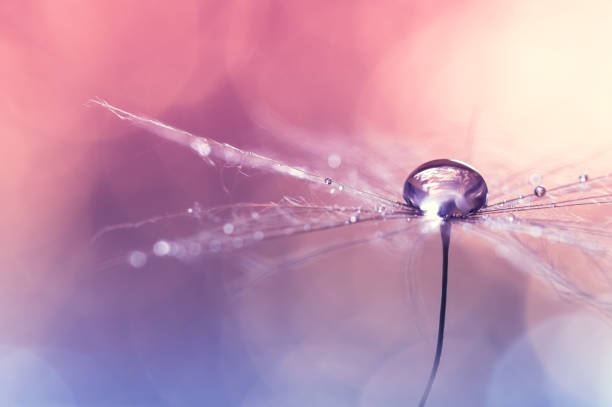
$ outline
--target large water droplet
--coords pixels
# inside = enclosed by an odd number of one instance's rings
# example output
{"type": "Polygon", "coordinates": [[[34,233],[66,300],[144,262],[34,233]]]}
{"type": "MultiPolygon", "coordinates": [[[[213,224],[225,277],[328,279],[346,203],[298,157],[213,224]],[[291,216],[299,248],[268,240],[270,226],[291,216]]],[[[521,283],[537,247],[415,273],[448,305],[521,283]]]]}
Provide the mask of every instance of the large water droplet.
{"type": "Polygon", "coordinates": [[[546,193],[546,189],[544,186],[540,185],[538,185],[534,190],[534,195],[538,196],[536,197],[541,197],[545,195],[546,193]]]}
{"type": "Polygon", "coordinates": [[[443,218],[456,217],[463,217],[476,212],[485,206],[486,202],[488,189],[483,177],[473,168],[466,164],[459,161],[446,159],[440,159],[425,163],[415,169],[408,177],[404,186],[404,198],[409,205],[417,209],[424,214],[433,214],[443,218]]]}

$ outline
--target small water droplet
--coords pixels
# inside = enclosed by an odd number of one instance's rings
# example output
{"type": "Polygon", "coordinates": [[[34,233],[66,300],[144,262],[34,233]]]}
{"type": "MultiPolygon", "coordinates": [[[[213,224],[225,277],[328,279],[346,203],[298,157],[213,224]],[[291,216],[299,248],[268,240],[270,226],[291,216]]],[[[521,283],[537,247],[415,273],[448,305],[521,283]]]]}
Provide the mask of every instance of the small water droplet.
{"type": "Polygon", "coordinates": [[[132,267],[136,268],[140,268],[144,266],[146,264],[147,260],[147,255],[141,251],[132,251],[128,257],[128,262],[132,267]]]}
{"type": "Polygon", "coordinates": [[[340,166],[342,161],[340,156],[339,155],[334,153],[335,154],[330,154],[328,157],[328,163],[329,167],[334,168],[334,169],[339,167],[340,166]]]}
{"type": "Polygon", "coordinates": [[[154,244],[153,249],[154,254],[158,256],[165,256],[169,254],[171,249],[170,245],[167,241],[163,240],[160,240],[154,244]]]}
{"type": "Polygon", "coordinates": [[[333,194],[337,191],[336,190],[335,188],[331,188],[329,192],[331,193],[329,194],[333,194]]]}
{"type": "Polygon", "coordinates": [[[193,208],[188,208],[187,211],[187,213],[192,214],[193,212],[193,208]]]}
{"type": "Polygon", "coordinates": [[[330,185],[334,182],[333,181],[331,178],[327,177],[324,179],[324,183],[328,185],[330,185]]]}
{"type": "Polygon", "coordinates": [[[515,222],[516,218],[514,214],[509,214],[507,218],[508,222],[512,223],[515,222]]]}
{"type": "Polygon", "coordinates": [[[211,148],[209,144],[201,138],[197,138],[191,142],[190,147],[195,151],[201,156],[204,157],[208,156],[211,152],[211,148]]]}
{"type": "Polygon", "coordinates": [[[339,191],[343,191],[344,187],[341,185],[339,185],[338,188],[339,191]]]}
{"type": "Polygon", "coordinates": [[[355,223],[359,220],[359,216],[357,215],[351,215],[349,219],[350,223],[355,223]]]}
{"type": "Polygon", "coordinates": [[[579,181],[579,182],[584,183],[588,181],[588,175],[586,174],[582,174],[578,177],[579,181]]]}
{"type": "Polygon", "coordinates": [[[230,223],[226,223],[223,227],[223,232],[228,235],[232,233],[233,233],[234,229],[234,225],[230,223]]]}
{"type": "Polygon", "coordinates": [[[534,195],[538,196],[536,197],[541,197],[545,195],[546,193],[546,189],[544,186],[540,185],[539,185],[535,187],[534,191],[534,195]]]}

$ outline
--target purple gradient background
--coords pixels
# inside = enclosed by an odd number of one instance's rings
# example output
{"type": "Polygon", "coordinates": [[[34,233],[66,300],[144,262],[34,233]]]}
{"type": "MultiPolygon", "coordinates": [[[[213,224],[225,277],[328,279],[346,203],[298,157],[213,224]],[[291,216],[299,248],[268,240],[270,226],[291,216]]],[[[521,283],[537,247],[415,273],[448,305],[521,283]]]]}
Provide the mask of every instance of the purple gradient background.
{"type": "MultiPolygon", "coordinates": [[[[241,200],[273,200],[281,194],[283,184],[237,180],[229,194],[223,193],[221,177],[184,149],[151,138],[85,102],[93,97],[241,147],[265,143],[251,117],[263,106],[291,124],[312,130],[334,130],[350,144],[354,135],[369,130],[381,142],[431,143],[428,131],[443,135],[429,147],[433,154],[461,157],[508,149],[506,168],[528,164],[544,154],[562,163],[577,150],[595,151],[610,138],[612,10],[608,2],[452,1],[413,2],[227,1],[120,2],[116,1],[8,1],[0,3],[0,131],[2,135],[0,265],[0,404],[10,406],[194,406],[407,405],[418,398],[432,358],[433,319],[438,293],[437,273],[419,277],[426,308],[412,311],[403,301],[401,268],[406,259],[393,258],[378,250],[332,255],[255,288],[237,303],[229,300],[223,288],[228,275],[239,273],[231,259],[184,264],[163,259],[150,262],[144,270],[130,269],[117,254],[158,237],[150,228],[111,235],[92,248],[88,240],[103,226],[183,210],[194,202],[207,206],[241,200]],[[478,124],[469,130],[476,111],[478,124]]],[[[459,306],[450,313],[448,346],[430,405],[483,406],[529,405],[574,406],[602,389],[601,384],[586,383],[585,397],[568,383],[585,372],[593,372],[606,357],[594,351],[611,332],[590,319],[557,319],[577,309],[508,265],[476,241],[466,239],[453,245],[451,266],[457,275],[450,297],[459,306]],[[546,344],[561,331],[577,356],[568,376],[557,377],[546,344]]],[[[423,250],[422,269],[438,270],[438,241],[432,237],[423,250]]],[[[165,225],[165,235],[181,235],[195,227],[179,222],[165,225]]],[[[280,253],[313,242],[306,239],[267,249],[280,253]]],[[[610,369],[597,373],[599,378],[612,378],[610,369]]],[[[283,142],[290,146],[293,134],[285,134],[283,142]]],[[[287,153],[289,163],[301,158],[287,153]]],[[[612,400],[609,390],[600,400],[612,400]]]]}

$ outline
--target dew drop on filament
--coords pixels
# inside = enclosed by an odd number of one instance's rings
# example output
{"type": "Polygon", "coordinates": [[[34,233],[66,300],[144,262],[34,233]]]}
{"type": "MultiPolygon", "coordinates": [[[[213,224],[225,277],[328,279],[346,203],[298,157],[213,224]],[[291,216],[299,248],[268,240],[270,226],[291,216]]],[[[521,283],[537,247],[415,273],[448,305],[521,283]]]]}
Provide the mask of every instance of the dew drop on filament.
{"type": "Polygon", "coordinates": [[[440,159],[427,162],[416,168],[408,177],[405,183],[403,196],[407,203],[424,214],[436,215],[442,218],[463,217],[476,212],[486,205],[488,189],[483,177],[473,168],[460,161],[445,159],[440,159]]]}
{"type": "Polygon", "coordinates": [[[543,197],[546,193],[546,189],[544,186],[540,185],[538,185],[534,190],[534,195],[536,195],[538,197],[543,197]]]}

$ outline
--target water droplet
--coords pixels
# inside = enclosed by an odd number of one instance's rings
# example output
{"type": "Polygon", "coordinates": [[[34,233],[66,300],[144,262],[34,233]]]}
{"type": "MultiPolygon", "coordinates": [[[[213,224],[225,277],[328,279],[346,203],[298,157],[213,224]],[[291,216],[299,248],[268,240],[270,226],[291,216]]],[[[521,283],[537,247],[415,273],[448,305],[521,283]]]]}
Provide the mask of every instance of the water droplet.
{"type": "Polygon", "coordinates": [[[588,181],[588,175],[586,174],[582,174],[578,177],[579,181],[579,182],[584,183],[588,181]]]}
{"type": "Polygon", "coordinates": [[[330,194],[334,194],[336,191],[336,189],[334,188],[332,188],[329,190],[330,194]]]}
{"type": "Polygon", "coordinates": [[[341,185],[339,185],[338,188],[339,191],[343,191],[344,187],[341,185]]]}
{"type": "Polygon", "coordinates": [[[333,181],[331,178],[327,177],[324,179],[324,183],[328,185],[330,185],[334,182],[333,181]]]}
{"type": "Polygon", "coordinates": [[[211,152],[211,148],[209,144],[201,138],[197,138],[191,142],[190,147],[195,151],[201,156],[204,157],[208,156],[211,152]]]}
{"type": "Polygon", "coordinates": [[[153,249],[154,254],[158,256],[165,256],[169,254],[171,249],[170,245],[167,241],[163,240],[160,240],[154,244],[153,249]]]}
{"type": "Polygon", "coordinates": [[[544,186],[540,185],[539,185],[535,187],[534,191],[534,195],[538,196],[536,197],[541,197],[545,195],[546,193],[546,189],[544,186]]]}
{"type": "Polygon", "coordinates": [[[488,189],[483,177],[474,169],[468,165],[459,161],[444,159],[439,159],[422,164],[410,173],[405,183],[403,196],[407,203],[424,214],[436,215],[442,218],[455,217],[463,217],[476,212],[482,208],[486,203],[488,189]]]}
{"type": "Polygon", "coordinates": [[[192,214],[193,212],[193,208],[188,208],[187,211],[187,213],[192,214]]]}
{"type": "Polygon", "coordinates": [[[359,220],[359,216],[357,215],[351,215],[349,219],[350,223],[355,223],[359,220]]]}
{"type": "Polygon", "coordinates": [[[146,264],[147,260],[147,255],[141,251],[134,251],[129,254],[128,258],[128,262],[132,267],[136,268],[140,268],[144,266],[146,264]]]}
{"type": "Polygon", "coordinates": [[[328,165],[332,168],[338,168],[341,164],[341,157],[337,154],[333,153],[335,154],[330,154],[328,157],[328,165]]]}
{"type": "Polygon", "coordinates": [[[229,223],[225,223],[223,227],[223,232],[228,235],[234,232],[234,228],[233,224],[229,223]]]}
{"type": "Polygon", "coordinates": [[[508,222],[512,223],[515,222],[516,218],[514,214],[509,214],[507,218],[508,222]]]}

